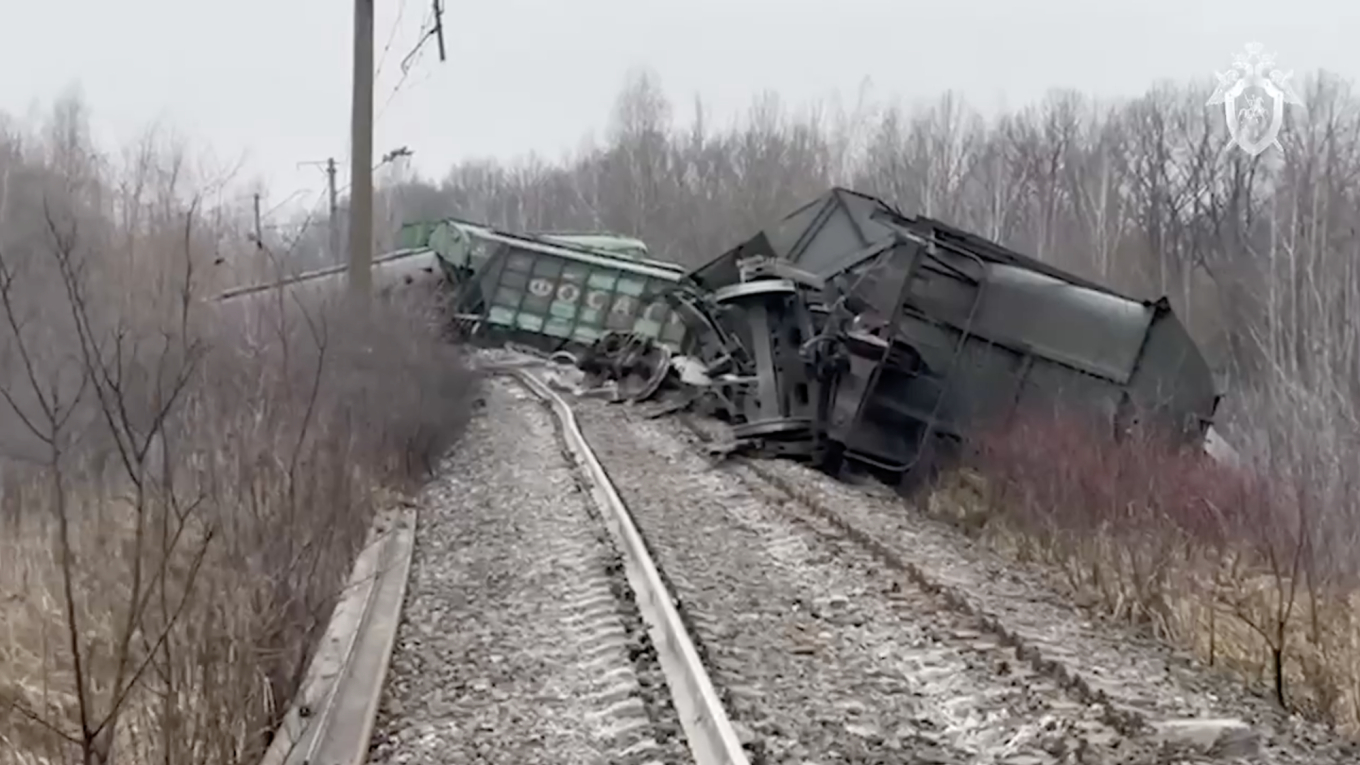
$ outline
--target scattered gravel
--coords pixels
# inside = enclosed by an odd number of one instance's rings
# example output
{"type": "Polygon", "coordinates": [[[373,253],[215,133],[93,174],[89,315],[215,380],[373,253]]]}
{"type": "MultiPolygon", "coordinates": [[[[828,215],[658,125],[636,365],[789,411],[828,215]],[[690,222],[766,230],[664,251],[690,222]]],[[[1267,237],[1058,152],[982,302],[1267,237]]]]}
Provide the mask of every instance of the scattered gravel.
{"type": "MultiPolygon", "coordinates": [[[[1036,572],[1024,570],[940,522],[929,519],[880,484],[859,487],[841,483],[805,466],[782,460],[748,460],[737,470],[798,500],[785,506],[797,515],[818,517],[831,528],[828,533],[855,536],[875,548],[885,578],[904,571],[952,603],[957,611],[976,615],[986,634],[1000,637],[1047,677],[1061,679],[1079,699],[1101,705],[1106,720],[1127,734],[1155,740],[1169,729],[1185,727],[1205,732],[1231,719],[1242,720],[1261,751],[1253,757],[1231,761],[1310,765],[1352,765],[1360,761],[1360,747],[1318,726],[1283,712],[1269,700],[1250,692],[1242,684],[1124,626],[1097,621],[1043,583],[1036,572]]],[[[686,425],[724,439],[726,426],[711,420],[668,418],[648,423],[696,452],[704,449],[686,425]]],[[[1226,758],[1206,757],[1194,762],[1230,761],[1226,758]]]]}
{"type": "Polygon", "coordinates": [[[581,400],[576,404],[583,429],[635,518],[668,579],[754,763],[999,763],[1007,765],[1152,762],[1147,747],[1135,745],[1106,721],[1106,709],[1073,698],[1060,684],[1023,662],[979,620],[885,566],[866,549],[814,514],[797,511],[787,495],[728,466],[715,468],[664,423],[630,415],[626,407],[581,400]]]}
{"type": "Polygon", "coordinates": [[[622,563],[558,441],[554,418],[527,392],[510,382],[494,381],[486,385],[485,404],[456,453],[422,501],[410,585],[370,753],[371,763],[567,763],[624,765],[691,762],[668,691],[626,581],[622,563]]]}

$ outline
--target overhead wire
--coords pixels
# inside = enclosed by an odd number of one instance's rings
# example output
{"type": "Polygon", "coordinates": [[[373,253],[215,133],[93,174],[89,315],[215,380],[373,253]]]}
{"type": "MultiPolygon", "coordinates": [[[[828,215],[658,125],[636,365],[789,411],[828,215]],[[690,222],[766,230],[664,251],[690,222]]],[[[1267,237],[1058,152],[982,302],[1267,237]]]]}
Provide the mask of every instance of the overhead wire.
{"type": "MultiPolygon", "coordinates": [[[[307,212],[290,239],[286,239],[287,245],[281,257],[291,256],[311,227],[328,196],[328,189],[323,189],[312,204],[307,208],[307,212]]],[[[390,157],[385,157],[373,166],[372,170],[377,170],[401,154],[390,157]]],[[[338,188],[336,192],[337,198],[352,187],[352,183],[347,183],[342,187],[338,188]]],[[[287,198],[285,202],[299,195],[302,192],[296,192],[287,198]]],[[[270,211],[277,210],[284,203],[280,203],[270,211]]],[[[260,244],[268,249],[267,245],[260,244]]],[[[271,257],[275,257],[271,251],[271,257]]]]}
{"type": "Polygon", "coordinates": [[[439,6],[437,1],[423,19],[421,25],[417,40],[410,51],[404,56],[400,63],[401,74],[375,118],[375,122],[380,120],[402,88],[406,83],[410,73],[424,49],[426,43],[433,37],[438,37],[441,48],[441,58],[443,45],[442,34],[443,30],[439,6]]]}
{"type": "MultiPolygon", "coordinates": [[[[304,230],[309,221],[316,213],[326,199],[328,193],[328,189],[323,189],[317,197],[316,201],[310,206],[308,216],[304,220],[302,226],[304,230]]],[[[377,170],[392,161],[396,157],[391,157],[382,159],[373,165],[372,170],[377,170]]],[[[337,198],[352,188],[352,182],[347,182],[344,186],[338,187],[336,191],[337,198]]],[[[288,198],[290,199],[297,196],[302,192],[296,192],[288,198]]],[[[276,208],[282,206],[281,202],[276,208]]]]}
{"type": "MultiPolygon", "coordinates": [[[[375,72],[375,79],[380,75],[388,55],[396,39],[397,32],[403,19],[406,6],[406,0],[401,0],[399,4],[396,17],[390,30],[385,45],[379,58],[375,72]]],[[[424,27],[422,23],[422,32],[424,27]]]]}
{"type": "MultiPolygon", "coordinates": [[[[401,74],[375,118],[375,123],[380,120],[405,84],[412,69],[424,47],[431,37],[442,36],[442,20],[440,16],[441,4],[436,0],[422,20],[417,41],[400,62],[401,74]]],[[[397,38],[406,8],[406,0],[400,0],[396,16],[389,32],[375,70],[375,79],[380,75],[397,38]]],[[[299,226],[293,245],[303,236],[325,201],[329,190],[323,189],[299,226]]],[[[262,220],[267,218],[305,191],[299,189],[261,215],[262,220]]],[[[336,190],[337,196],[349,190],[353,186],[351,181],[336,190]]],[[[375,171],[389,162],[392,158],[383,158],[372,167],[375,171]]],[[[349,166],[349,154],[347,150],[342,166],[349,166]]],[[[441,58],[443,53],[441,40],[441,58]]]]}
{"type": "Polygon", "coordinates": [[[306,193],[309,189],[298,189],[267,210],[261,213],[261,220],[265,221],[285,205],[297,197],[306,193]]]}
{"type": "MultiPolygon", "coordinates": [[[[307,212],[300,223],[296,224],[296,231],[292,233],[291,239],[286,238],[287,246],[284,255],[291,255],[308,231],[322,204],[326,200],[327,190],[323,189],[312,204],[306,208],[307,212]]],[[[274,206],[268,213],[275,212],[290,200],[305,192],[300,190],[289,196],[282,202],[274,206]]],[[[261,227],[276,230],[284,226],[278,224],[273,224],[261,227]]],[[[261,246],[268,247],[264,242],[259,242],[261,246]]],[[[262,214],[261,219],[265,218],[267,214],[262,214]]]]}

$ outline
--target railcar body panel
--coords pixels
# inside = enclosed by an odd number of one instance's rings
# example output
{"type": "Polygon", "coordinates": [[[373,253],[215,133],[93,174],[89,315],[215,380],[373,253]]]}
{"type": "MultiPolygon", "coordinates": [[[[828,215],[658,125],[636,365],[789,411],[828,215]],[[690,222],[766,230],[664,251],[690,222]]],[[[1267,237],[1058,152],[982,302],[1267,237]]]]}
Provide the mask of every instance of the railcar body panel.
{"type": "Polygon", "coordinates": [[[584,347],[611,331],[635,333],[678,351],[683,346],[689,330],[664,296],[680,282],[685,270],[673,264],[644,258],[646,247],[636,239],[600,234],[512,234],[457,220],[451,219],[409,227],[406,243],[425,241],[438,255],[442,269],[454,287],[453,313],[472,336],[491,340],[514,340],[545,348],[584,347]]]}
{"type": "MultiPolygon", "coordinates": [[[[872,197],[838,187],[685,276],[687,285],[699,296],[773,278],[771,267],[751,265],[777,261],[802,274],[801,307],[782,303],[783,328],[751,334],[748,306],[737,312],[708,301],[705,337],[697,342],[706,363],[738,366],[737,378],[754,381],[724,390],[739,432],[749,424],[750,400],[768,398],[770,365],[757,362],[798,336],[820,408],[807,431],[813,456],[832,451],[890,471],[907,471],[933,438],[960,439],[989,426],[1002,424],[1020,409],[1062,409],[1092,416],[1118,433],[1138,422],[1152,423],[1185,442],[1201,442],[1220,400],[1207,361],[1165,300],[1138,300],[930,218],[907,216],[872,197]]],[[[766,413],[782,405],[772,397],[755,408],[766,413]]],[[[775,452],[798,451],[782,443],[775,452]]]]}

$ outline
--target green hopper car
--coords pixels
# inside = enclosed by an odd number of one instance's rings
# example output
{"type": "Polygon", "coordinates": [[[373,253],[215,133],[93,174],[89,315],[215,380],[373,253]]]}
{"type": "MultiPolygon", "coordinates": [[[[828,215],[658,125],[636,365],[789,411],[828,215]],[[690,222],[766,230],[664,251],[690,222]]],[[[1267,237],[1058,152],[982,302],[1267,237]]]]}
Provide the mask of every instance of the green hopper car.
{"type": "Polygon", "coordinates": [[[527,235],[510,234],[465,221],[448,219],[406,225],[401,232],[401,247],[432,249],[452,288],[452,314],[469,337],[488,342],[516,341],[551,350],[588,346],[608,332],[629,332],[644,336],[680,352],[687,338],[687,326],[664,297],[678,284],[686,269],[676,264],[648,259],[645,244],[636,239],[605,234],[542,233],[527,235]]]}

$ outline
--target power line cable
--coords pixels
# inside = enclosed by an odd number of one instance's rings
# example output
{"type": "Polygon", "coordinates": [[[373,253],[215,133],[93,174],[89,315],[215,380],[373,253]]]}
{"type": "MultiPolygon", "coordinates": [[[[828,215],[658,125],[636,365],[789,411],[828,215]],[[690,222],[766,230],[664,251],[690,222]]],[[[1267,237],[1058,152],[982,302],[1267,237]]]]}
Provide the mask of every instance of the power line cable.
{"type": "MultiPolygon", "coordinates": [[[[406,7],[406,0],[401,0],[398,9],[396,18],[389,32],[388,37],[381,54],[375,72],[375,80],[381,73],[387,57],[395,41],[397,32],[401,25],[406,7]]],[[[422,23],[422,33],[424,29],[424,25],[422,23]]]]}
{"type": "Polygon", "coordinates": [[[428,18],[422,23],[419,40],[413,48],[400,62],[401,74],[385,100],[376,117],[375,122],[380,120],[390,106],[397,95],[405,84],[412,68],[417,60],[417,55],[422,49],[424,43],[429,37],[431,33],[425,29],[429,22],[428,18]]]}
{"type": "Polygon", "coordinates": [[[389,94],[377,116],[375,122],[381,119],[406,82],[409,75],[425,45],[432,37],[437,40],[440,62],[448,60],[444,37],[442,0],[431,0],[431,13],[422,21],[420,34],[416,43],[400,63],[401,75],[389,94]]]}
{"type": "Polygon", "coordinates": [[[295,191],[273,206],[261,214],[261,219],[266,220],[270,217],[286,204],[297,197],[307,193],[310,189],[303,188],[295,191]]]}
{"type": "MultiPolygon", "coordinates": [[[[443,32],[443,0],[431,0],[431,10],[422,20],[417,41],[400,63],[402,73],[375,120],[380,119],[406,82],[417,56],[423,49],[426,42],[432,37],[436,38],[441,62],[446,60],[446,50],[443,32]]],[[[406,8],[406,0],[402,0],[375,70],[375,79],[380,73],[395,42],[406,8]]],[[[323,189],[301,225],[299,236],[304,232],[328,193],[328,189],[323,189]]],[[[384,156],[372,169],[378,169],[399,157],[411,156],[410,150],[404,146],[384,156]]],[[[264,214],[261,218],[267,218],[284,205],[306,191],[298,189],[264,214]]],[[[349,190],[352,186],[352,180],[337,190],[337,196],[349,190]]],[[[349,164],[350,150],[346,150],[342,167],[349,164]]]]}

